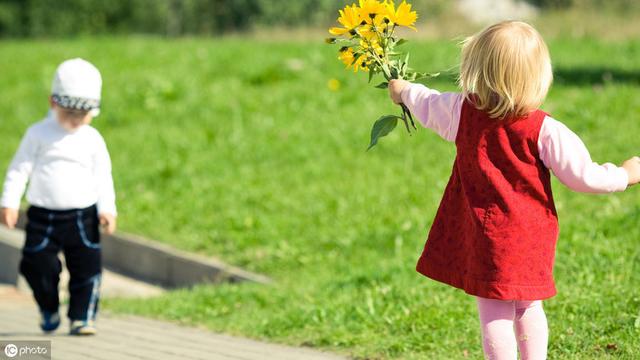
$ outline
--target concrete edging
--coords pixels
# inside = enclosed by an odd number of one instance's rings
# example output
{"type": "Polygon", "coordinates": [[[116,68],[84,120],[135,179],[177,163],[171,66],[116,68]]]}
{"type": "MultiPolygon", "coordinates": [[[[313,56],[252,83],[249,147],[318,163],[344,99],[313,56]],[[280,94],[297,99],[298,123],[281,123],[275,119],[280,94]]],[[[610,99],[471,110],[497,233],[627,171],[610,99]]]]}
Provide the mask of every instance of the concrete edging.
{"type": "Polygon", "coordinates": [[[178,250],[164,244],[158,243],[138,236],[119,234],[110,236],[104,236],[102,241],[103,259],[106,266],[117,272],[166,287],[183,287],[205,282],[210,283],[251,281],[266,284],[271,282],[269,278],[228,265],[217,259],[193,254],[178,250]]]}
{"type": "MultiPolygon", "coordinates": [[[[267,277],[252,273],[227,264],[215,258],[190,253],[175,249],[167,245],[146,239],[139,236],[121,233],[113,235],[103,235],[101,240],[103,263],[105,267],[123,275],[154,284],[169,288],[184,287],[204,283],[237,282],[248,281],[267,284],[273,282],[267,277]]],[[[0,226],[0,282],[16,284],[19,278],[18,267],[25,236],[23,230],[12,230],[0,226]]],[[[26,222],[26,214],[21,213],[18,228],[24,229],[26,222]]]]}
{"type": "Polygon", "coordinates": [[[24,237],[21,231],[10,230],[0,225],[0,283],[7,283],[17,285],[19,278],[19,264],[21,257],[21,249],[24,243],[24,237]]]}

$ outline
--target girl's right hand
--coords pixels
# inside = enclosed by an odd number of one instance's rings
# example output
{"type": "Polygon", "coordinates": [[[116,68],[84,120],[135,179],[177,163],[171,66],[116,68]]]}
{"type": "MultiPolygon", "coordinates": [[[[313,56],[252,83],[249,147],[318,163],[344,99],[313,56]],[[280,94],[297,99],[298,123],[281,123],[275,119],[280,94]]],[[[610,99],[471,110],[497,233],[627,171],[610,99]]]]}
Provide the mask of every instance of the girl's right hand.
{"type": "Polygon", "coordinates": [[[622,166],[627,172],[629,180],[628,183],[630,185],[634,185],[640,182],[640,157],[635,156],[623,162],[622,166]]]}
{"type": "Polygon", "coordinates": [[[393,79],[389,81],[388,90],[389,88],[389,94],[392,100],[396,104],[401,104],[402,102],[401,94],[405,87],[411,84],[409,81],[398,79],[393,79]]]}
{"type": "Polygon", "coordinates": [[[19,213],[17,209],[3,208],[2,208],[1,212],[0,221],[6,226],[10,229],[16,228],[15,227],[18,219],[18,215],[19,213]]]}

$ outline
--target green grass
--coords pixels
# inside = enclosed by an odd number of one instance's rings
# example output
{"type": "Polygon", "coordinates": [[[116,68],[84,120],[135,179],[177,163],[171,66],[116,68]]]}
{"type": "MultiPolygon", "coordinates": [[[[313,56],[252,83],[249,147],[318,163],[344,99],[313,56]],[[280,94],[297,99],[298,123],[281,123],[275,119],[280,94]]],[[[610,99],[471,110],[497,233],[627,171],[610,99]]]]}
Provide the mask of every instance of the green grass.
{"type": "MultiPolygon", "coordinates": [[[[365,152],[371,123],[380,114],[396,111],[384,92],[367,86],[365,77],[346,72],[335,58],[335,48],[318,43],[256,41],[244,39],[188,39],[169,41],[152,38],[102,38],[73,40],[0,42],[0,142],[0,171],[5,169],[26,127],[46,113],[49,82],[57,63],[71,56],[89,58],[104,72],[104,112],[94,123],[107,140],[113,161],[122,230],[154,238],[179,248],[220,257],[225,261],[272,277],[276,284],[268,286],[250,284],[207,286],[175,291],[151,300],[107,300],[107,310],[140,314],[206,326],[214,330],[291,344],[325,348],[363,358],[441,359],[480,358],[481,352],[474,299],[463,293],[420,276],[413,270],[447,180],[455,148],[423,128],[414,137],[397,130],[371,152],[365,152]],[[333,77],[342,83],[341,90],[332,93],[326,84],[333,77]]],[[[556,182],[554,186],[561,225],[555,272],[559,294],[545,303],[551,329],[550,359],[640,358],[640,193],[635,188],[623,194],[597,196],[572,193],[556,182]]],[[[619,162],[638,152],[640,97],[640,41],[630,40],[606,43],[595,39],[551,40],[550,45],[558,79],[544,108],[580,134],[597,162],[619,162]]],[[[409,43],[415,68],[443,72],[456,67],[459,49],[451,41],[409,43]]],[[[441,90],[455,90],[454,75],[449,73],[431,84],[441,90]]]]}

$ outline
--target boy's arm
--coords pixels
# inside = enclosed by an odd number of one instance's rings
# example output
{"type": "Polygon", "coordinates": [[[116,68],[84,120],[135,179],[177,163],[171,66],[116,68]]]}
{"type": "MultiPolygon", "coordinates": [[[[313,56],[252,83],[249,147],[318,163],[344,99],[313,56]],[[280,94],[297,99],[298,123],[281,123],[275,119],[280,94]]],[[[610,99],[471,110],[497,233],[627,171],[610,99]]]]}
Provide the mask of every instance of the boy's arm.
{"type": "Polygon", "coordinates": [[[106,144],[102,138],[100,138],[99,145],[94,164],[95,174],[98,184],[98,199],[97,206],[101,224],[105,227],[105,231],[110,234],[114,232],[115,228],[117,212],[115,200],[115,193],[112,172],[111,161],[106,144]]]}
{"type": "Polygon", "coordinates": [[[424,127],[430,128],[447,141],[455,141],[458,129],[463,98],[462,94],[456,93],[441,93],[433,89],[428,88],[421,84],[415,84],[401,80],[392,80],[389,85],[390,89],[390,95],[393,101],[397,103],[402,103],[408,107],[424,127]]]}
{"type": "Polygon", "coordinates": [[[547,115],[542,125],[538,142],[538,146],[540,157],[543,162],[564,185],[577,192],[594,193],[607,193],[625,190],[629,184],[633,184],[626,169],[610,163],[600,164],[593,162],[588,150],[580,138],[563,124],[547,115]]]}
{"type": "Polygon", "coordinates": [[[33,168],[37,151],[37,143],[33,137],[31,129],[26,132],[22,140],[18,149],[8,169],[4,184],[2,196],[0,203],[1,207],[15,210],[19,209],[21,200],[33,168]]]}

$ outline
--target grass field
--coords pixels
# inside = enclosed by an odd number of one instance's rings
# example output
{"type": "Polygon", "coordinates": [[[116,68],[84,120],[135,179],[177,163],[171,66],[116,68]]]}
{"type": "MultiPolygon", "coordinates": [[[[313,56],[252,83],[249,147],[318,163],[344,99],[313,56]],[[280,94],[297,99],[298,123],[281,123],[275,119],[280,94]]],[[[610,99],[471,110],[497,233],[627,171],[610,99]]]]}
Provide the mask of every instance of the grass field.
{"type": "MultiPolygon", "coordinates": [[[[108,301],[105,305],[111,311],[141,314],[206,326],[214,330],[292,344],[319,347],[369,359],[446,359],[481,358],[481,352],[474,298],[415,274],[414,267],[450,172],[455,148],[424,129],[411,137],[398,130],[370,152],[365,152],[371,123],[380,114],[396,110],[383,91],[368,87],[365,76],[353,76],[335,58],[335,48],[318,43],[232,39],[200,39],[166,40],[136,37],[45,41],[0,41],[0,170],[5,170],[26,126],[45,115],[50,79],[58,62],[77,55],[91,60],[102,70],[105,81],[103,113],[94,123],[107,140],[112,156],[122,230],[151,237],[183,249],[217,256],[228,262],[273,277],[274,286],[248,284],[199,287],[171,292],[153,300],[108,301]],[[342,86],[334,92],[326,85],[334,77],[342,86]]],[[[555,272],[559,294],[545,303],[551,331],[550,359],[640,358],[640,188],[609,196],[575,194],[553,182],[561,224],[555,272]]],[[[549,41],[557,79],[544,108],[581,135],[597,162],[618,162],[640,152],[640,40],[605,42],[590,38],[549,41]]],[[[408,43],[415,68],[446,73],[430,85],[443,90],[453,90],[458,50],[454,41],[433,41],[408,43]]]]}

